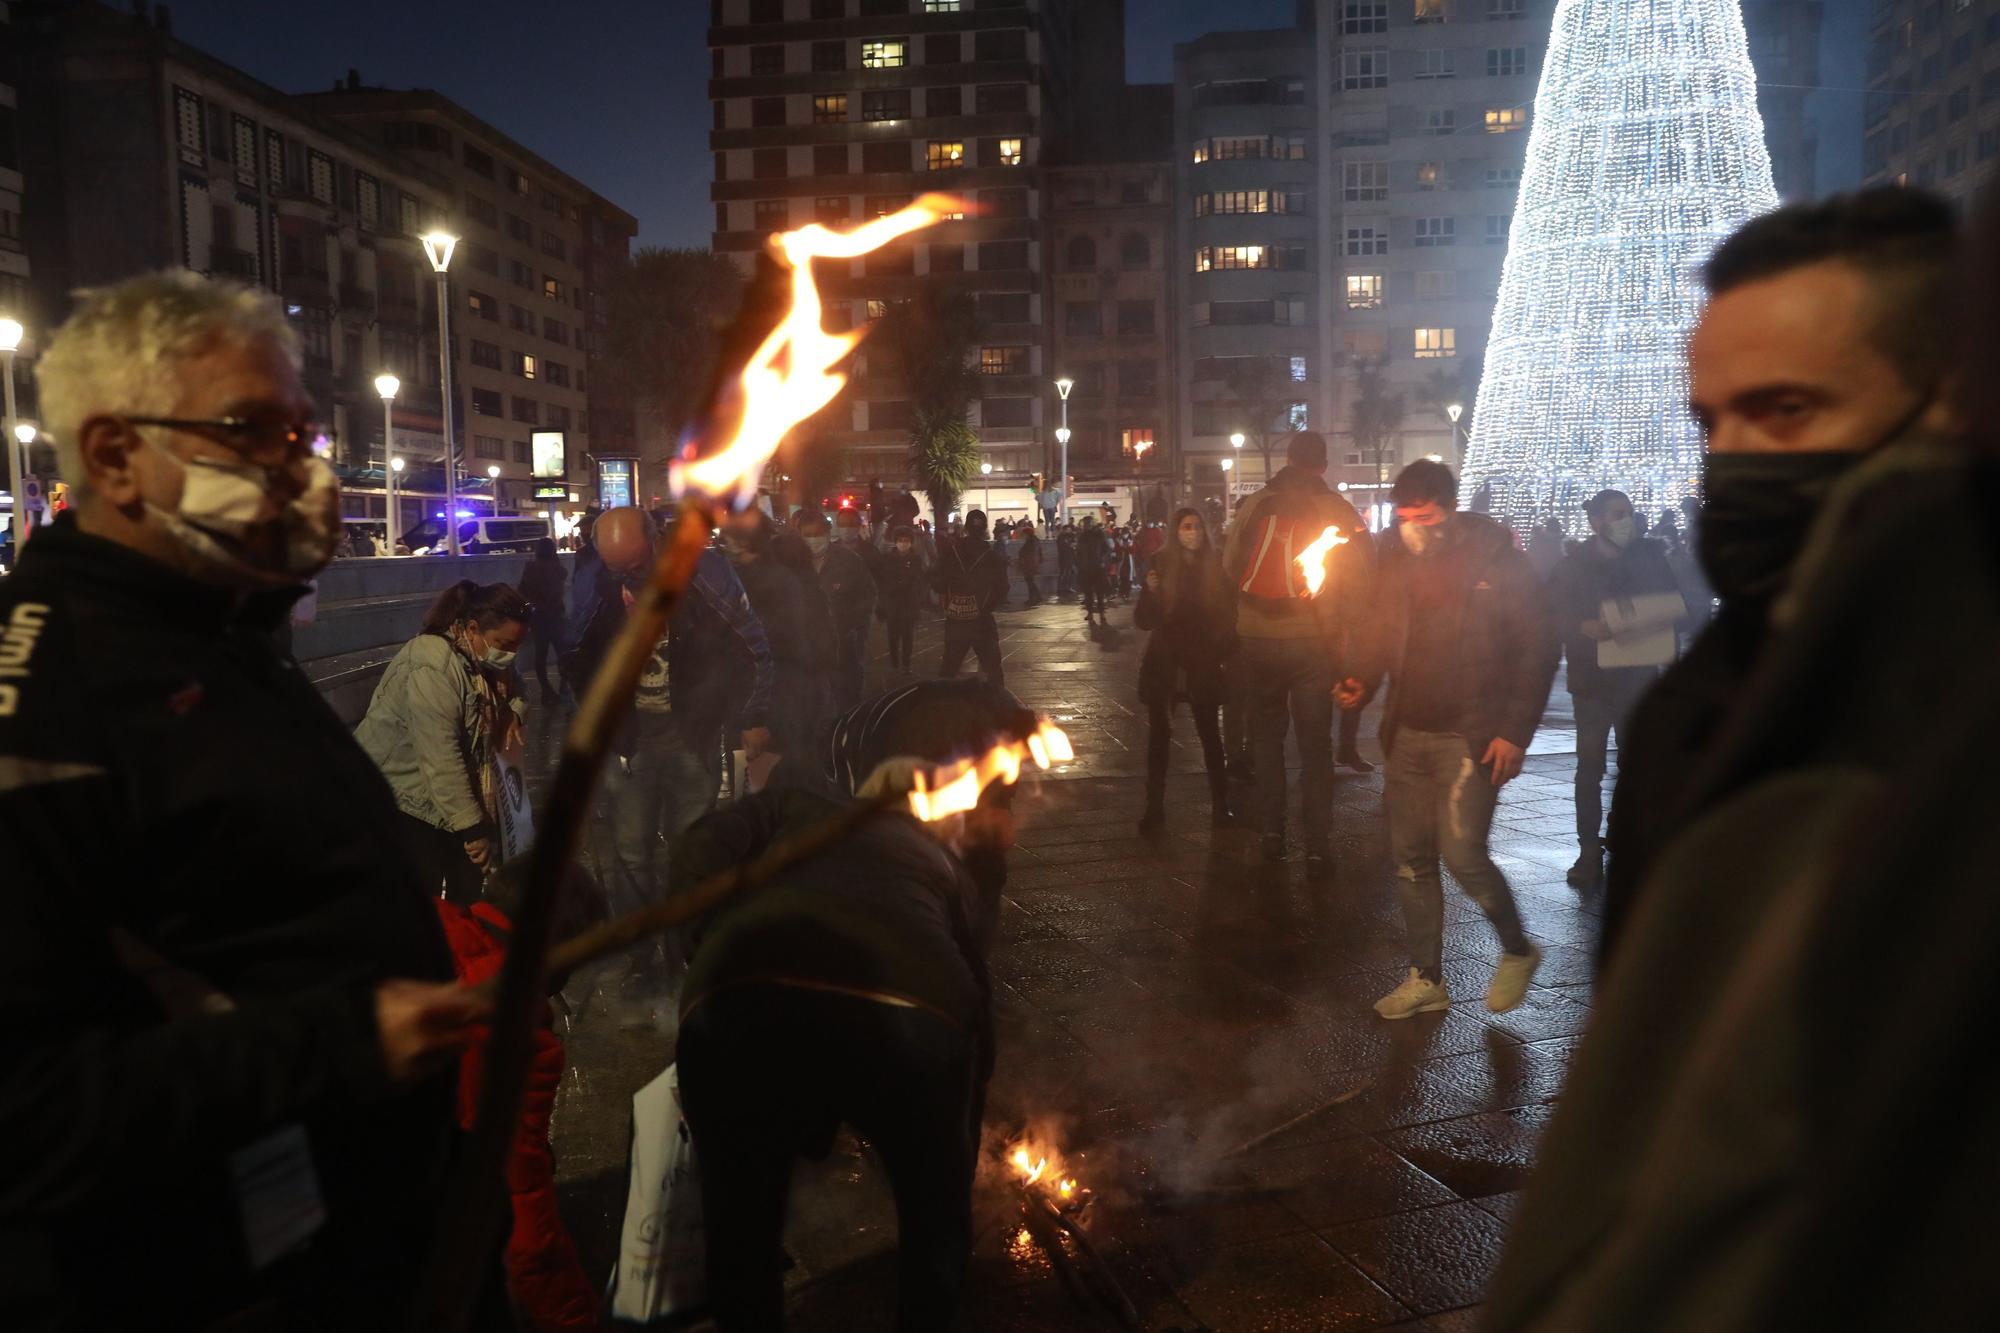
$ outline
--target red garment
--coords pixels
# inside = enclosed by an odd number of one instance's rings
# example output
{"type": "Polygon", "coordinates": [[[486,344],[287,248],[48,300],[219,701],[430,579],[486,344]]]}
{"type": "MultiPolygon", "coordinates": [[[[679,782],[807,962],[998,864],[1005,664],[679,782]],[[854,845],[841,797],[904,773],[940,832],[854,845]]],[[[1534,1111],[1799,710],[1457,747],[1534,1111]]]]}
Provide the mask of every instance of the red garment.
{"type": "Polygon", "coordinates": [[[1148,528],[1141,533],[1136,546],[1136,554],[1140,559],[1149,561],[1158,555],[1165,543],[1165,534],[1162,528],[1148,528]]]}
{"type": "MultiPolygon", "coordinates": [[[[548,1140],[549,1123],[566,1061],[563,1047],[545,1019],[536,1031],[519,1132],[507,1165],[513,1220],[505,1255],[509,1293],[519,1315],[535,1333],[565,1333],[569,1330],[593,1330],[599,1327],[599,1294],[584,1273],[574,1242],[562,1225],[555,1196],[553,1159],[548,1140]]],[[[460,981],[470,986],[483,982],[501,972],[512,927],[504,913],[484,901],[465,909],[440,899],[437,904],[460,981]]],[[[459,1114],[462,1127],[471,1129],[476,1115],[485,1032],[462,1059],[459,1089],[459,1114]]]]}

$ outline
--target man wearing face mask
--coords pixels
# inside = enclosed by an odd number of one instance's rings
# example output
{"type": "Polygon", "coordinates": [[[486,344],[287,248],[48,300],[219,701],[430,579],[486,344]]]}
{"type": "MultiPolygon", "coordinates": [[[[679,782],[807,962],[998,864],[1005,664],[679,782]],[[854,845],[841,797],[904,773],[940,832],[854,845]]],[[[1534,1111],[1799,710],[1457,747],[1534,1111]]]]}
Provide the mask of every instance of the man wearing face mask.
{"type": "MultiPolygon", "coordinates": [[[[734,705],[746,758],[754,760],[772,745],[770,725],[774,665],[766,632],[723,551],[711,545],[703,550],[686,595],[640,676],[631,713],[621,728],[603,780],[611,827],[611,863],[603,877],[613,911],[623,913],[654,901],[668,888],[663,839],[675,838],[713,805],[719,787],[721,726],[734,705]],[[736,684],[748,679],[747,695],[739,705],[734,697],[736,684]]],[[[560,652],[563,675],[583,694],[626,622],[636,586],[650,578],[662,536],[650,515],[633,507],[606,510],[592,532],[600,560],[573,589],[571,617],[560,652]]],[[[660,945],[653,944],[634,960],[623,984],[624,1019],[637,1025],[652,1020],[668,987],[660,945]]]]}
{"type": "Polygon", "coordinates": [[[1511,531],[1487,516],[1456,511],[1457,482],[1446,465],[1425,460],[1404,467],[1391,488],[1398,521],[1397,539],[1383,544],[1373,605],[1359,636],[1361,671],[1336,689],[1342,708],[1359,709],[1385,674],[1392,682],[1382,725],[1390,835],[1411,957],[1406,980],[1374,1005],[1378,1014],[1394,1021],[1450,1006],[1442,974],[1443,907],[1440,860],[1487,917],[1502,951],[1485,999],[1489,1012],[1504,1013],[1521,1005],[1542,955],[1526,937],[1510,886],[1488,851],[1488,837],[1502,787],[1516,777],[1544,710],[1556,667],[1556,638],[1541,584],[1511,531]]]}
{"type": "Polygon", "coordinates": [[[1703,507],[1693,533],[1699,562],[1721,604],[1715,620],[1633,712],[1620,749],[1620,775],[1609,826],[1601,965],[1607,965],[1658,852],[1684,825],[1691,788],[1732,704],[1768,643],[1776,604],[1825,497],[1867,456],[1908,440],[1934,437],[1949,428],[1938,380],[1949,357],[1942,320],[1955,227],[1947,207],[1927,195],[1885,188],[1807,208],[1787,208],[1746,226],[1718,249],[1706,268],[1711,300],[1689,345],[1694,410],[1709,438],[1703,507]]]}
{"type": "Polygon", "coordinates": [[[244,1327],[346,1329],[402,1323],[456,1133],[450,1063],[485,1006],[459,988],[426,888],[406,854],[390,786],[269,635],[334,548],[338,488],[320,459],[294,333],[271,295],[180,271],[85,294],[38,364],[44,420],[77,504],[29,543],[18,572],[0,585],[0,892],[7,921],[0,952],[0,1302],[10,1326],[39,1328],[244,1327]]]}
{"type": "Polygon", "coordinates": [[[1625,717],[1676,654],[1676,630],[1686,619],[1687,609],[1662,542],[1639,535],[1639,520],[1626,493],[1605,489],[1583,505],[1593,536],[1570,546],[1550,579],[1549,599],[1559,620],[1578,735],[1574,789],[1579,855],[1567,879],[1579,891],[1595,890],[1603,880],[1602,790],[1609,740],[1616,730],[1622,743],[1625,717]]]}

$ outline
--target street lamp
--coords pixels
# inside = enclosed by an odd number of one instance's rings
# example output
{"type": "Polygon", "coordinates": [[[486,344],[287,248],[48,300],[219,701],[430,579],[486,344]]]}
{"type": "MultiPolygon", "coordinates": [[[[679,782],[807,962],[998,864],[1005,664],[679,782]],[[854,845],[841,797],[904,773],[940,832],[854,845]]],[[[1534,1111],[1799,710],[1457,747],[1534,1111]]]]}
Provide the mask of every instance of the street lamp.
{"type": "Polygon", "coordinates": [[[1056,379],[1055,384],[1061,400],[1061,422],[1056,434],[1060,448],[1059,505],[1058,521],[1066,521],[1070,487],[1070,477],[1067,463],[1068,457],[1068,444],[1072,434],[1067,423],[1067,403],[1075,382],[1071,378],[1064,377],[1056,379]]]}
{"type": "Polygon", "coordinates": [[[990,476],[993,469],[992,464],[983,462],[980,466],[980,470],[986,482],[983,488],[983,506],[988,512],[989,525],[991,521],[990,490],[990,476]]]}
{"type": "Polygon", "coordinates": [[[15,557],[18,561],[27,536],[27,528],[24,519],[26,510],[22,484],[21,449],[14,440],[16,433],[16,408],[14,374],[15,354],[22,341],[25,331],[21,323],[11,318],[0,318],[0,361],[4,366],[4,421],[9,442],[6,446],[8,458],[7,479],[11,501],[11,527],[15,540],[15,557]]]}
{"type": "Polygon", "coordinates": [[[1469,437],[1459,424],[1465,409],[1462,403],[1455,402],[1445,407],[1445,413],[1454,428],[1454,448],[1457,449],[1461,440],[1469,441],[1469,437]]]}
{"type": "Polygon", "coordinates": [[[385,372],[375,377],[374,386],[383,402],[384,419],[385,496],[386,538],[388,554],[393,557],[396,553],[399,519],[395,482],[398,460],[393,460],[392,404],[400,389],[400,381],[397,376],[385,372]]]}
{"type": "Polygon", "coordinates": [[[440,230],[426,234],[420,239],[437,281],[438,326],[441,400],[441,422],[443,432],[447,514],[446,526],[448,551],[454,558],[461,553],[458,533],[456,471],[457,462],[454,443],[452,391],[448,315],[449,298],[448,269],[458,238],[440,230]]]}
{"type": "Polygon", "coordinates": [[[1230,511],[1230,481],[1235,459],[1226,456],[1220,460],[1220,467],[1223,474],[1224,487],[1223,506],[1223,523],[1226,528],[1229,519],[1230,511]]]}

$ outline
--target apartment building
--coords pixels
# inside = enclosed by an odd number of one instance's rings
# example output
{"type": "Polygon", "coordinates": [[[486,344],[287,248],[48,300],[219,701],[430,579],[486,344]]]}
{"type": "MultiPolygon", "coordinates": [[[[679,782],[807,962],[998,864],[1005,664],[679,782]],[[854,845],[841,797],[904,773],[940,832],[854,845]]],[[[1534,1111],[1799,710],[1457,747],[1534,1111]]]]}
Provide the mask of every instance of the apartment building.
{"type": "Polygon", "coordinates": [[[1178,329],[1177,387],[1183,476],[1201,496],[1220,496],[1228,461],[1238,488],[1253,488],[1283,462],[1283,437],[1298,428],[1324,429],[1332,403],[1323,346],[1328,327],[1323,278],[1323,238],[1333,221],[1320,175],[1320,61],[1306,32],[1289,30],[1213,34],[1175,48],[1175,261],[1182,302],[1178,329]],[[1238,434],[1248,447],[1231,447],[1238,434]]]}
{"type": "Polygon", "coordinates": [[[29,323],[27,302],[30,268],[25,239],[23,196],[25,182],[23,145],[20,135],[19,98],[17,88],[21,63],[21,45],[15,34],[12,7],[6,0],[0,0],[0,315],[29,323]]]}
{"type": "Polygon", "coordinates": [[[1123,88],[1123,105],[1083,127],[1073,147],[1058,146],[1045,166],[1051,366],[1055,376],[1071,379],[1069,465],[1077,503],[1109,502],[1121,513],[1163,507],[1180,474],[1175,360],[1178,319],[1172,144],[1172,88],[1166,84],[1123,88]]]}
{"type": "MultiPolygon", "coordinates": [[[[353,73],[331,91],[300,95],[298,103],[387,153],[410,160],[444,182],[461,241],[450,265],[455,417],[466,475],[478,481],[497,470],[494,494],[501,513],[574,509],[594,497],[607,506],[651,503],[665,492],[665,478],[641,474],[631,411],[592,394],[591,359],[602,346],[606,311],[599,284],[626,259],[637,220],[524,146],[436,91],[369,88],[353,73]],[[536,436],[547,442],[559,436],[567,458],[567,479],[533,476],[536,436]]],[[[428,263],[413,271],[397,265],[387,289],[401,302],[434,280],[428,263]]]]}
{"type": "Polygon", "coordinates": [[[1822,131],[1817,112],[1821,91],[1821,50],[1826,31],[1823,0],[1742,0],[1741,6],[1750,56],[1758,79],[1758,102],[1773,167],[1774,183],[1783,202],[1811,201],[1822,192],[1817,162],[1822,131]]]}
{"type": "MultiPolygon", "coordinates": [[[[712,0],[709,39],[712,60],[714,248],[752,269],[770,233],[815,221],[844,225],[894,212],[928,190],[950,191],[970,204],[965,214],[858,261],[820,265],[829,328],[861,327],[934,278],[974,297],[981,319],[981,394],[971,421],[996,475],[1017,480],[1043,467],[1053,417],[1043,234],[1047,192],[1041,168],[1046,141],[1067,128],[1076,87],[1077,10],[1060,0],[712,0]]],[[[850,390],[821,418],[817,448],[835,451],[837,477],[847,482],[908,486],[911,405],[889,356],[862,352],[850,390]]]]}
{"type": "Polygon", "coordinates": [[[1866,70],[1868,90],[1863,113],[1863,174],[1867,184],[1897,183],[1934,190],[1968,206],[1993,177],[1995,160],[2000,158],[2000,0],[1873,0],[1866,70]]]}

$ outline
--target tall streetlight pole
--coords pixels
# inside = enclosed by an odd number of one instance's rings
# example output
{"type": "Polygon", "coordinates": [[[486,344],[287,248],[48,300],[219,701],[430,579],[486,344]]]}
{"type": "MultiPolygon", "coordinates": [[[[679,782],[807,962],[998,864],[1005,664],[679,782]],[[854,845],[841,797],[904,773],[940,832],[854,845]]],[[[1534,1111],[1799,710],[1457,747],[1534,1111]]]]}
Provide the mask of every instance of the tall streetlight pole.
{"type": "Polygon", "coordinates": [[[0,363],[4,363],[4,371],[0,376],[4,381],[4,429],[8,463],[7,479],[11,501],[11,525],[15,546],[14,558],[18,561],[27,538],[26,507],[22,484],[21,450],[15,434],[16,412],[14,373],[15,355],[26,331],[21,323],[11,318],[0,318],[0,363]]]}
{"type": "Polygon", "coordinates": [[[448,315],[449,298],[448,269],[458,237],[441,231],[434,231],[422,237],[421,242],[436,275],[437,292],[441,406],[441,419],[444,441],[447,540],[449,554],[455,557],[461,554],[458,530],[455,440],[454,436],[451,367],[448,315]]]}
{"type": "Polygon", "coordinates": [[[1067,403],[1075,382],[1065,376],[1054,381],[1061,400],[1061,422],[1057,432],[1057,438],[1060,446],[1059,509],[1058,516],[1059,522],[1066,522],[1070,495],[1070,478],[1068,466],[1068,446],[1071,434],[1067,421],[1067,403]]]}
{"type": "Polygon", "coordinates": [[[386,372],[375,377],[374,385],[383,402],[384,420],[385,531],[388,554],[393,557],[396,552],[399,523],[393,456],[392,404],[400,388],[400,380],[394,375],[386,372]]]}
{"type": "Polygon", "coordinates": [[[990,462],[981,463],[980,470],[984,479],[983,492],[983,507],[987,512],[990,531],[991,518],[990,495],[990,475],[993,469],[990,462]]]}
{"type": "Polygon", "coordinates": [[[1460,456],[1458,461],[1462,467],[1463,461],[1463,451],[1458,449],[1460,442],[1467,439],[1466,433],[1459,424],[1464,411],[1464,404],[1455,402],[1447,406],[1445,410],[1447,416],[1454,428],[1454,449],[1460,456]]]}
{"type": "Polygon", "coordinates": [[[1230,481],[1235,459],[1231,457],[1224,457],[1219,464],[1223,474],[1224,489],[1223,504],[1223,522],[1226,529],[1230,517],[1231,507],[1230,481]]]}

